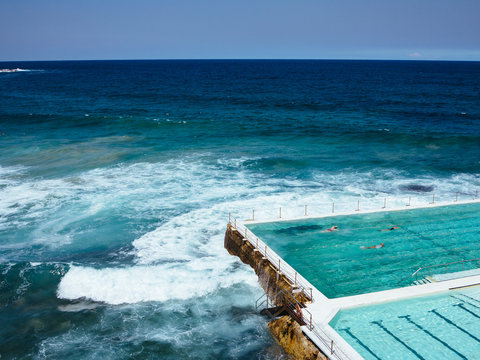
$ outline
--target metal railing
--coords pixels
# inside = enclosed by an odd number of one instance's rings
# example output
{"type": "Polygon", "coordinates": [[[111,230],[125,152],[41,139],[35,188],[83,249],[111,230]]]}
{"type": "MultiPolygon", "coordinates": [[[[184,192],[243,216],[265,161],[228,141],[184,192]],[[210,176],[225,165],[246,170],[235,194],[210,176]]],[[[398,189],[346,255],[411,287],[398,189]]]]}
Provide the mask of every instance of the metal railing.
{"type": "Polygon", "coordinates": [[[238,231],[240,235],[254,247],[254,251],[258,251],[264,258],[268,260],[273,267],[280,273],[284,275],[291,283],[296,290],[300,290],[307,299],[313,302],[313,286],[288,264],[262,241],[250,231],[240,222],[235,219],[229,218],[229,223],[234,229],[238,231]]]}
{"type": "Polygon", "coordinates": [[[256,300],[255,307],[256,311],[258,311],[266,302],[266,308],[270,307],[269,306],[269,298],[268,294],[264,293],[261,297],[256,300]]]}
{"type": "Polygon", "coordinates": [[[431,269],[434,268],[441,267],[445,267],[445,272],[448,272],[448,266],[452,267],[453,266],[457,264],[462,264],[462,271],[464,271],[465,267],[465,263],[472,262],[477,262],[478,264],[477,268],[480,268],[480,258],[473,258],[475,259],[470,259],[453,262],[445,263],[441,264],[437,264],[421,267],[414,272],[410,277],[411,278],[415,276],[415,280],[418,280],[418,274],[423,270],[428,269],[428,276],[431,276],[431,269]]]}
{"type": "Polygon", "coordinates": [[[371,211],[391,209],[399,209],[403,207],[419,207],[431,205],[445,204],[446,205],[479,200],[478,190],[471,192],[461,192],[438,194],[432,194],[428,196],[411,197],[400,199],[393,199],[388,197],[352,199],[352,202],[317,202],[313,204],[303,204],[283,206],[276,208],[267,208],[250,210],[250,214],[244,211],[242,218],[247,217],[249,221],[284,219],[290,219],[317,216],[323,216],[331,214],[337,214],[352,213],[364,211],[371,211]]]}
{"type": "Polygon", "coordinates": [[[311,332],[321,341],[325,348],[329,349],[326,354],[330,359],[343,360],[347,360],[351,358],[342,350],[342,347],[335,343],[333,339],[326,334],[321,328],[321,327],[313,323],[313,326],[311,332]]]}
{"type": "Polygon", "coordinates": [[[313,326],[312,315],[295,297],[292,293],[285,289],[281,289],[283,290],[278,291],[273,298],[266,294],[262,295],[256,302],[256,311],[264,305],[268,310],[269,306],[284,307],[291,317],[295,320],[301,325],[306,325],[312,332],[313,326]]]}
{"type": "Polygon", "coordinates": [[[333,339],[324,332],[319,325],[314,322],[311,312],[300,303],[297,300],[293,294],[282,288],[272,299],[268,294],[265,294],[256,301],[256,310],[266,303],[266,307],[271,306],[283,306],[290,316],[302,326],[306,326],[324,346],[324,350],[323,350],[330,359],[341,360],[348,360],[350,358],[333,339]],[[330,351],[326,351],[327,348],[330,351]]]}

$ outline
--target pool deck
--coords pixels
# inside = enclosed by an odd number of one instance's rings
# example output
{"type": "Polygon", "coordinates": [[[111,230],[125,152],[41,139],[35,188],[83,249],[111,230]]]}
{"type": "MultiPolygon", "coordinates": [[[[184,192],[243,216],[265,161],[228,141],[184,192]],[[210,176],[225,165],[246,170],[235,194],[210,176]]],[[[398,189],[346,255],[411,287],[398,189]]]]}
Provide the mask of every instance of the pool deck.
{"type": "Polygon", "coordinates": [[[467,200],[447,201],[438,201],[434,203],[414,204],[407,205],[400,207],[386,207],[367,209],[360,209],[353,211],[326,213],[293,217],[284,217],[273,219],[245,220],[243,224],[257,224],[277,222],[286,222],[299,220],[314,219],[350,215],[366,214],[371,213],[386,212],[405,211],[417,209],[422,209],[446,206],[464,205],[469,204],[480,203],[480,199],[471,199],[467,200]]]}
{"type": "MultiPolygon", "coordinates": [[[[471,286],[480,285],[480,275],[477,273],[468,274],[465,272],[461,278],[452,278],[420,285],[415,285],[376,292],[338,298],[329,299],[316,288],[307,281],[313,289],[313,302],[307,304],[306,308],[312,315],[315,326],[320,327],[320,331],[334,342],[333,353],[335,356],[335,347],[341,349],[341,354],[337,352],[335,358],[340,359],[360,360],[364,358],[328,324],[340,310],[356,307],[370,305],[416,297],[421,297],[443,292],[454,289],[471,286]]],[[[418,206],[413,206],[390,209],[379,209],[357,211],[345,213],[339,213],[316,216],[303,216],[298,218],[280,219],[265,221],[247,221],[243,224],[253,224],[282,221],[289,221],[320,218],[335,216],[361,214],[379,212],[386,212],[454,205],[476,203],[480,202],[479,199],[463,201],[431,203],[426,205],[418,206]]],[[[326,355],[331,354],[332,348],[328,348],[315,332],[310,331],[307,326],[303,326],[302,330],[326,355]]]]}
{"type": "Polygon", "coordinates": [[[369,305],[415,297],[420,297],[443,292],[453,289],[477,285],[480,285],[480,275],[475,275],[461,278],[429,283],[428,284],[416,285],[388,290],[338,298],[333,299],[321,298],[320,292],[314,294],[314,300],[317,294],[316,301],[308,305],[308,308],[315,316],[316,321],[323,324],[328,324],[340,309],[369,305]]]}
{"type": "Polygon", "coordinates": [[[480,275],[480,269],[471,269],[473,270],[468,270],[451,273],[439,274],[433,275],[429,277],[434,281],[443,281],[457,279],[470,276],[480,275]]]}

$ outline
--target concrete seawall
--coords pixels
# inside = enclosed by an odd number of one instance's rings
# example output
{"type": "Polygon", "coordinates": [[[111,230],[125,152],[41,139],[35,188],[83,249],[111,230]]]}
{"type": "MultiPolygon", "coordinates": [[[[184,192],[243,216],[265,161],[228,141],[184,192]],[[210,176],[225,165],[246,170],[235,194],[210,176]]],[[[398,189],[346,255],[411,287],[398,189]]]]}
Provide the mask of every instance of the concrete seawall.
{"type": "MultiPolygon", "coordinates": [[[[282,302],[281,295],[277,295],[282,289],[294,294],[295,286],[282,274],[258,251],[254,247],[250,242],[244,240],[243,236],[229,224],[226,229],[224,244],[226,250],[232,255],[239,257],[243,263],[250,265],[257,275],[261,286],[270,298],[277,298],[277,302],[282,302]]],[[[269,328],[272,334],[282,347],[295,359],[328,359],[302,331],[300,325],[290,316],[286,315],[269,323],[269,328]]],[[[302,293],[298,293],[294,296],[299,303],[304,304],[308,300],[302,293]]]]}

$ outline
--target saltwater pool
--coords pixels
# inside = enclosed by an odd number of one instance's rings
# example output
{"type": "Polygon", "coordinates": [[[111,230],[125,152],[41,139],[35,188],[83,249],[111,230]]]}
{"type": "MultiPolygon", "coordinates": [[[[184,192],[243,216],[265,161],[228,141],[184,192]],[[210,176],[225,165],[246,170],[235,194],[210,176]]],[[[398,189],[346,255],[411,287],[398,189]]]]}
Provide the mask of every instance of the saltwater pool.
{"type": "MultiPolygon", "coordinates": [[[[480,203],[465,204],[417,209],[337,216],[301,220],[251,224],[246,226],[327,297],[332,298],[390,289],[410,285],[414,279],[409,276],[420,267],[480,257],[480,203]],[[336,224],[340,230],[332,232],[325,231],[336,224]],[[367,248],[383,244],[382,248],[367,248]],[[394,227],[399,229],[382,231],[394,227]]],[[[478,267],[478,262],[464,263],[464,270],[478,267]]],[[[462,270],[462,264],[450,266],[449,271],[462,270]]],[[[434,268],[432,272],[444,272],[445,268],[434,268]]]]}
{"type": "Polygon", "coordinates": [[[433,296],[423,297],[343,310],[336,315],[330,324],[355,350],[367,360],[392,359],[476,359],[480,358],[480,328],[479,324],[480,316],[480,286],[452,291],[433,296]]]}

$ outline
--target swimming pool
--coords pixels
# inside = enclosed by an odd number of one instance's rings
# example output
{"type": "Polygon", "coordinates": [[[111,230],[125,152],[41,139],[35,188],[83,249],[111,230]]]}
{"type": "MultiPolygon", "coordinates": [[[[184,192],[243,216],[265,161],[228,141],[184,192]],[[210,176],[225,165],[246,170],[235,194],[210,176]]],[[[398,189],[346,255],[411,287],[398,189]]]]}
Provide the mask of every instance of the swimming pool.
{"type": "Polygon", "coordinates": [[[438,295],[391,302],[339,311],[330,324],[357,352],[367,360],[402,359],[476,359],[480,358],[480,326],[478,326],[480,317],[480,286],[458,290],[452,290],[438,295]]]}
{"type": "MultiPolygon", "coordinates": [[[[417,209],[337,216],[290,221],[250,224],[246,226],[327,297],[334,298],[396,288],[409,285],[416,279],[410,276],[418,267],[452,262],[480,257],[480,245],[478,241],[480,229],[480,203],[473,203],[417,209]],[[339,227],[339,231],[329,232],[325,230],[335,225],[339,227]],[[367,248],[383,244],[382,248],[367,248]],[[382,231],[394,227],[399,229],[382,231]]],[[[450,266],[448,271],[459,271],[478,267],[478,261],[456,266],[450,266]]],[[[433,268],[432,273],[443,272],[445,268],[433,268]]]]}

